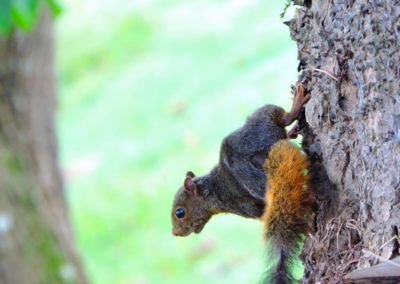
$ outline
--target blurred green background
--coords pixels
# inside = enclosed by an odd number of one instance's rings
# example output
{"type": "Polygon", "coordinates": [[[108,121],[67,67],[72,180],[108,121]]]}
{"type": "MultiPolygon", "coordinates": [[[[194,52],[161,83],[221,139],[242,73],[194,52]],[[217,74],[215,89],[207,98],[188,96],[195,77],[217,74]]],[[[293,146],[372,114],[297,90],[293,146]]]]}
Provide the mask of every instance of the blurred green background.
{"type": "Polygon", "coordinates": [[[171,233],[170,211],[174,194],[183,181],[186,170],[192,170],[198,175],[204,174],[217,162],[220,143],[226,135],[243,124],[246,117],[255,109],[267,103],[278,104],[288,109],[291,100],[290,87],[296,81],[297,49],[280,17],[286,1],[236,0],[137,0],[133,1],[79,0],[63,0],[62,11],[56,21],[58,91],[59,95],[58,127],[62,164],[66,178],[68,199],[79,248],[89,275],[94,284],[197,283],[259,283],[265,263],[260,221],[222,214],[214,217],[200,234],[182,238],[173,237],[171,233]]]}

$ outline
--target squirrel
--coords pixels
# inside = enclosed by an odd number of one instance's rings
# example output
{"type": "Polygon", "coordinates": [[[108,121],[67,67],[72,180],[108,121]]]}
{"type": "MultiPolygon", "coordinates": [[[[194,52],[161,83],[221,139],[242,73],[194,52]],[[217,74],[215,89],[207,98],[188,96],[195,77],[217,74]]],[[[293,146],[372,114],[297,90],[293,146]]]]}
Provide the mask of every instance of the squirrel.
{"type": "Polygon", "coordinates": [[[304,104],[308,101],[310,97],[302,83],[298,83],[294,91],[293,104],[290,112],[286,112],[280,107],[273,105],[266,105],[258,109],[248,117],[244,125],[223,139],[220,151],[219,162],[209,173],[198,177],[191,171],[187,172],[183,185],[175,195],[171,215],[173,227],[172,234],[176,236],[186,236],[193,232],[199,234],[212,216],[219,213],[231,213],[250,218],[259,218],[263,215],[266,203],[265,194],[265,189],[268,177],[262,169],[271,147],[280,140],[296,136],[298,132],[297,126],[288,134],[284,128],[296,120],[304,104]]]}

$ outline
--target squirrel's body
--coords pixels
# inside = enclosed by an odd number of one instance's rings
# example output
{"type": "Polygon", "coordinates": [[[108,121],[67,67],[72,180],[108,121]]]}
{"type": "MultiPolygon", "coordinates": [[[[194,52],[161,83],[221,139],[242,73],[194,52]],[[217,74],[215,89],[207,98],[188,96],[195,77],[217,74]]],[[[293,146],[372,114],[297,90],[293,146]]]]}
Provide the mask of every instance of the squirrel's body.
{"type": "Polygon", "coordinates": [[[265,202],[264,198],[266,181],[266,176],[263,170],[263,164],[272,145],[276,142],[287,137],[286,131],[279,120],[285,111],[281,108],[273,105],[266,105],[253,113],[247,120],[244,126],[233,132],[223,140],[221,147],[219,162],[215,169],[221,181],[219,185],[220,190],[215,189],[214,191],[221,203],[222,209],[245,217],[255,218],[259,217],[263,214],[265,202]]]}
{"type": "Polygon", "coordinates": [[[265,201],[265,187],[267,178],[262,168],[271,146],[278,141],[287,137],[285,127],[291,124],[297,117],[303,105],[309,98],[301,84],[295,89],[292,110],[288,113],[276,105],[267,105],[256,110],[246,121],[245,125],[227,136],[222,142],[218,164],[207,174],[197,177],[190,170],[185,177],[184,185],[178,191],[175,196],[172,213],[173,234],[179,236],[186,236],[192,232],[199,233],[211,217],[217,213],[228,212],[246,217],[255,218],[261,217],[264,211],[265,201]]]}
{"type": "Polygon", "coordinates": [[[303,236],[308,232],[307,218],[313,210],[314,204],[314,198],[308,182],[310,177],[308,170],[309,164],[307,157],[300,149],[287,140],[283,140],[278,142],[272,147],[264,164],[264,169],[269,178],[266,188],[266,206],[262,218],[265,228],[265,238],[268,243],[268,256],[269,261],[277,259],[276,263],[271,266],[266,274],[265,284],[283,284],[294,283],[295,280],[291,273],[291,266],[297,255],[303,236]]]}

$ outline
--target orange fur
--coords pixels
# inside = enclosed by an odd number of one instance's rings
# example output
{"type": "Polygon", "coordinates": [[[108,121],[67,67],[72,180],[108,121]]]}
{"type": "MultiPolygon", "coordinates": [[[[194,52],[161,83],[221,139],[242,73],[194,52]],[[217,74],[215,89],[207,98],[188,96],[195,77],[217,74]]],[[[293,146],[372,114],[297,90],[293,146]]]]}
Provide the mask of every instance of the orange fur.
{"type": "Polygon", "coordinates": [[[279,257],[278,264],[269,271],[269,275],[265,283],[292,283],[289,265],[296,256],[295,251],[298,248],[303,236],[308,231],[307,218],[313,210],[314,204],[314,198],[309,183],[310,175],[308,169],[310,164],[306,155],[302,152],[300,148],[289,142],[289,140],[282,140],[274,144],[270,150],[269,155],[264,164],[264,170],[268,178],[266,188],[266,207],[262,218],[265,228],[265,238],[272,243],[271,253],[279,257]]]}
{"type": "MultiPolygon", "coordinates": [[[[264,170],[268,177],[268,181],[266,189],[266,199],[267,201],[266,210],[262,218],[263,222],[268,230],[269,223],[287,221],[282,219],[283,215],[288,215],[292,216],[293,220],[303,220],[306,215],[312,212],[313,208],[313,197],[312,192],[308,183],[310,176],[308,172],[309,162],[306,155],[297,147],[287,140],[283,140],[276,143],[270,150],[268,159],[265,161],[264,170]]],[[[306,227],[302,229],[303,233],[307,232],[306,227]]]]}

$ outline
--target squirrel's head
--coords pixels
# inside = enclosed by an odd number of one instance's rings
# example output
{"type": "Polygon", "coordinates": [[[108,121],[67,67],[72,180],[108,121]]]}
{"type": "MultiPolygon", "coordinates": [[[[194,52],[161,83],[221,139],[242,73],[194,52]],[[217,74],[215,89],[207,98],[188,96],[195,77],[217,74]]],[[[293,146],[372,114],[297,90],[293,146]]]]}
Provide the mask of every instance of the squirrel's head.
{"type": "Polygon", "coordinates": [[[171,214],[173,228],[171,233],[175,236],[186,236],[193,232],[200,233],[209,219],[213,215],[207,203],[200,187],[196,183],[197,179],[192,171],[187,172],[184,184],[178,191],[175,196],[175,197],[171,214]]]}

